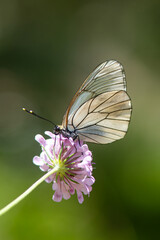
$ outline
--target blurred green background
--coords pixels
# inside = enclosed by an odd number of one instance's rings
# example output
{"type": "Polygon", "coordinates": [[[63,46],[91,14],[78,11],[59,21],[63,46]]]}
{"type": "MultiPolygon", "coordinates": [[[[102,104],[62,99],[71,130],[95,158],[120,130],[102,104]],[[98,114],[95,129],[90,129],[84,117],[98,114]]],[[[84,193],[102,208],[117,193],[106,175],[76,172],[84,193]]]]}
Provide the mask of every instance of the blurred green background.
{"type": "Polygon", "coordinates": [[[24,191],[43,174],[32,162],[32,158],[40,153],[40,148],[33,138],[38,133],[43,134],[46,129],[52,131],[52,125],[28,115],[20,109],[26,107],[59,124],[68,105],[75,92],[91,71],[100,63],[109,59],[115,59],[121,62],[125,69],[127,80],[127,90],[132,99],[133,107],[133,113],[128,133],[124,139],[108,145],[99,145],[89,144],[90,149],[92,150],[96,167],[94,174],[96,182],[89,198],[85,197],[85,202],[81,206],[74,195],[70,200],[56,203],[51,200],[53,193],[51,184],[43,183],[21,203],[0,219],[0,240],[52,239],[87,240],[93,239],[120,240],[137,240],[160,239],[160,126],[160,82],[159,78],[160,40],[159,15],[160,2],[155,0],[149,1],[121,1],[87,0],[83,1],[63,0],[55,1],[0,0],[0,207],[4,206],[24,191]]]}

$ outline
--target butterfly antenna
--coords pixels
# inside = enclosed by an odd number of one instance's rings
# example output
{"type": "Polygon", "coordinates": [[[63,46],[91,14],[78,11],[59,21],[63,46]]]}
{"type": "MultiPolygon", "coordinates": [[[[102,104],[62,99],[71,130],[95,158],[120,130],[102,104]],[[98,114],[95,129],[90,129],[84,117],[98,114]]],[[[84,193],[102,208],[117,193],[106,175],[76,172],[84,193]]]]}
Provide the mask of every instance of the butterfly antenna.
{"type": "Polygon", "coordinates": [[[38,115],[31,110],[27,110],[26,108],[22,108],[22,110],[30,114],[35,116],[48,122],[49,122],[55,126],[56,126],[56,124],[49,120],[45,118],[38,115]]]}

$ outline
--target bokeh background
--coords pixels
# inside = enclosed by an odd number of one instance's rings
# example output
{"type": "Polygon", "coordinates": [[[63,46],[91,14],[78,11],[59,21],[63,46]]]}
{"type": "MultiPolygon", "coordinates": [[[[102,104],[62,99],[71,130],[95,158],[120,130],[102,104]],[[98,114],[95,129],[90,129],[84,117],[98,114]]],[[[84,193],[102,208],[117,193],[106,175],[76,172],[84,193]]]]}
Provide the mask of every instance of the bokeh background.
{"type": "Polygon", "coordinates": [[[40,148],[33,138],[38,133],[43,134],[45,130],[52,130],[52,125],[27,114],[20,109],[26,107],[59,124],[68,105],[76,90],[92,70],[100,63],[108,59],[115,59],[121,62],[125,69],[127,80],[127,88],[133,104],[133,113],[128,133],[124,139],[108,145],[100,145],[88,144],[93,153],[96,166],[94,173],[96,180],[90,198],[86,197],[84,202],[81,206],[74,195],[70,200],[59,203],[55,203],[51,200],[53,193],[51,184],[43,183],[21,203],[0,219],[0,239],[6,240],[51,239],[88,240],[92,239],[121,240],[137,240],[160,239],[160,118],[160,82],[159,78],[160,40],[159,15],[160,3],[155,0],[149,1],[87,0],[83,1],[63,0],[32,1],[28,0],[0,0],[0,207],[4,206],[24,191],[35,181],[42,176],[42,172],[32,163],[32,158],[40,153],[40,148]]]}

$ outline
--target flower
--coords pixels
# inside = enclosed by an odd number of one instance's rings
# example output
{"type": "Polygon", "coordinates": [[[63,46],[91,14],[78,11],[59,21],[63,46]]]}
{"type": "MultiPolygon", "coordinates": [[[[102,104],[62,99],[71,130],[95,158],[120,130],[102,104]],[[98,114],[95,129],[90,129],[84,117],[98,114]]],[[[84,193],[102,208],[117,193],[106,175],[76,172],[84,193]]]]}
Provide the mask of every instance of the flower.
{"type": "Polygon", "coordinates": [[[64,137],[60,134],[56,135],[51,132],[47,131],[44,133],[50,137],[47,141],[44,137],[39,134],[35,136],[35,140],[40,143],[42,150],[40,156],[35,156],[33,159],[33,163],[39,166],[40,169],[45,172],[49,172],[55,168],[57,168],[56,172],[51,174],[45,181],[48,183],[53,182],[53,186],[52,187],[55,192],[53,196],[53,200],[57,202],[61,202],[62,198],[69,199],[76,191],[79,203],[82,203],[84,200],[83,195],[89,195],[92,189],[92,184],[96,181],[92,175],[92,169],[93,171],[92,162],[92,154],[90,150],[89,152],[88,146],[78,139],[74,140],[71,138],[64,137]]]}

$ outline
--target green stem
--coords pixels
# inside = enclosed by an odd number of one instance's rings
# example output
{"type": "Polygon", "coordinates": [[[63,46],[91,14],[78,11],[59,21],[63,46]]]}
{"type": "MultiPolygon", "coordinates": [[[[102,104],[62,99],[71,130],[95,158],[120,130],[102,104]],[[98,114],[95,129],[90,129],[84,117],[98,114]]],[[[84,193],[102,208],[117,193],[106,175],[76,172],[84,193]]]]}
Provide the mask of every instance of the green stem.
{"type": "Polygon", "coordinates": [[[7,212],[8,211],[13,207],[16,205],[28,195],[40,184],[47,178],[54,173],[59,169],[59,167],[55,167],[44,175],[31,186],[23,193],[18,197],[6,206],[0,210],[0,216],[7,212]]]}

